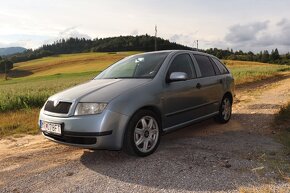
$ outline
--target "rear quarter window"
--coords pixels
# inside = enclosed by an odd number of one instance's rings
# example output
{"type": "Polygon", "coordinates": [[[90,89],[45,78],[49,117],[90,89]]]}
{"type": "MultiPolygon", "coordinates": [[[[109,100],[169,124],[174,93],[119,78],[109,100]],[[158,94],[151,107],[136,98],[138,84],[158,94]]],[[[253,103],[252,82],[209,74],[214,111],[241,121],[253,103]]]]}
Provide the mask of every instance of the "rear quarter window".
{"type": "Polygon", "coordinates": [[[221,73],[221,74],[225,74],[229,73],[229,72],[225,66],[223,66],[225,65],[221,63],[218,59],[214,58],[212,58],[212,59],[216,65],[219,69],[221,73]]]}

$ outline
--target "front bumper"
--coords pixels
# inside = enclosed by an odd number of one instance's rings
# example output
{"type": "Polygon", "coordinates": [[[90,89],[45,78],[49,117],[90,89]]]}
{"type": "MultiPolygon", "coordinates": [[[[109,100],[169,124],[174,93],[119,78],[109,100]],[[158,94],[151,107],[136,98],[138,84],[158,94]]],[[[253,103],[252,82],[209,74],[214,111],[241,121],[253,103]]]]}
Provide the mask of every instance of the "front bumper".
{"type": "Polygon", "coordinates": [[[94,115],[77,116],[65,117],[59,117],[48,115],[42,109],[40,113],[39,120],[39,127],[41,121],[44,121],[54,123],[58,123],[62,125],[62,135],[58,136],[50,133],[42,132],[44,136],[48,139],[58,143],[80,147],[85,148],[94,149],[98,149],[121,150],[123,142],[123,138],[126,127],[129,120],[129,117],[125,115],[107,110],[100,114],[94,115]]]}

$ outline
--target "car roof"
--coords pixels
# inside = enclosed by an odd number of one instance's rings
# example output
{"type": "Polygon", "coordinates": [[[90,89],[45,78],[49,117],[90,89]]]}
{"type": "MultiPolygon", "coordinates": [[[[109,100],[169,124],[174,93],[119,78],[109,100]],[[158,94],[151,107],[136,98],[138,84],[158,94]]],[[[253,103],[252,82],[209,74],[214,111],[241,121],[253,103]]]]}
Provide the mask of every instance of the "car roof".
{"type": "Polygon", "coordinates": [[[154,51],[142,53],[139,54],[144,54],[159,53],[171,53],[175,54],[173,53],[177,53],[190,52],[188,53],[203,55],[213,57],[218,59],[218,58],[214,56],[203,52],[190,50],[162,50],[158,51],[154,51]]]}

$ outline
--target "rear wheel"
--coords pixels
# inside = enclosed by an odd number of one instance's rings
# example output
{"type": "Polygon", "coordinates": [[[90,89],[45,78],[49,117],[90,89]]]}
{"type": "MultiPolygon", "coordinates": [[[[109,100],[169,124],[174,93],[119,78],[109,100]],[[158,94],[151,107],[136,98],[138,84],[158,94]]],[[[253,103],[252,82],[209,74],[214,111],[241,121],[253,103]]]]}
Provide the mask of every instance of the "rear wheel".
{"type": "Polygon", "coordinates": [[[124,137],[124,146],[123,144],[124,149],[128,154],[142,156],[142,157],[147,156],[153,153],[157,148],[159,144],[160,140],[160,122],[154,112],[147,110],[142,110],[138,112],[132,117],[124,137]]]}
{"type": "Polygon", "coordinates": [[[219,109],[219,113],[216,118],[217,120],[218,121],[222,123],[226,123],[230,120],[232,112],[232,99],[228,96],[224,96],[224,98],[223,98],[219,109]]]}

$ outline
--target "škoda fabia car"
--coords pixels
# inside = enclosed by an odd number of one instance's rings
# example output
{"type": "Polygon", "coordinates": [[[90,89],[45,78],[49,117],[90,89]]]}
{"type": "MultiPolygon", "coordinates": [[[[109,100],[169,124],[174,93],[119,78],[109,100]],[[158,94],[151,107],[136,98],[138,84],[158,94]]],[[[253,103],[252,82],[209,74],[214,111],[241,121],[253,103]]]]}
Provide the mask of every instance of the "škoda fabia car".
{"type": "Polygon", "coordinates": [[[234,81],[232,75],[219,59],[211,55],[192,51],[182,51],[163,51],[144,53],[130,56],[119,61],[109,67],[92,80],[88,82],[63,91],[52,96],[48,99],[41,110],[39,118],[39,125],[42,132],[45,137],[58,143],[92,149],[124,150],[129,153],[141,156],[146,156],[154,152],[159,145],[161,134],[190,125],[195,122],[214,117],[222,123],[230,121],[233,98],[234,81]]]}

